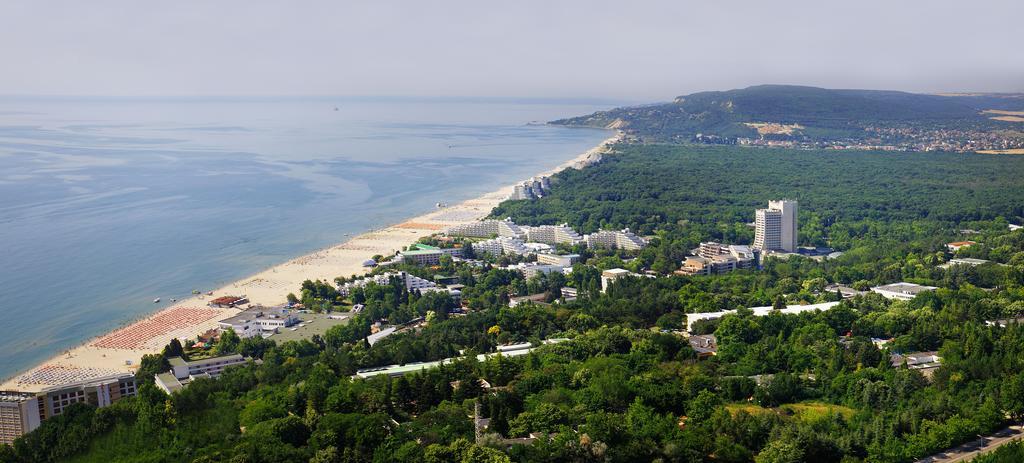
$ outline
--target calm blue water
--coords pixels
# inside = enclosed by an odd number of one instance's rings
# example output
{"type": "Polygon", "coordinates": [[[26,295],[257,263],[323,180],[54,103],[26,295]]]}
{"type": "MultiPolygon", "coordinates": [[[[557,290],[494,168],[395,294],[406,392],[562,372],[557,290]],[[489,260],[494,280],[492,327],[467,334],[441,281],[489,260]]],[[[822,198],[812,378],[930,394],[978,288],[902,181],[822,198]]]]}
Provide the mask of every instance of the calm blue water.
{"type": "Polygon", "coordinates": [[[603,131],[525,125],[531,121],[543,121],[607,108],[598,104],[499,101],[304,99],[255,100],[55,99],[0,98],[0,347],[0,378],[10,376],[78,343],[158,308],[151,299],[187,298],[192,289],[213,289],[295,256],[345,240],[345,235],[392,223],[432,209],[434,203],[463,200],[560,164],[609,136],[603,131]]]}

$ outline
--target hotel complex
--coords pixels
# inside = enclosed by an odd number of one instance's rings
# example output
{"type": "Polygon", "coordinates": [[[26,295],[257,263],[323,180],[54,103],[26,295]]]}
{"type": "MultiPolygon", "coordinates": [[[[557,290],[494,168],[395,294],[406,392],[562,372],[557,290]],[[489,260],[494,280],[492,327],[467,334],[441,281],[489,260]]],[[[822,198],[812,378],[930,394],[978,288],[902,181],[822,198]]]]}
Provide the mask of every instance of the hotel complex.
{"type": "Polygon", "coordinates": [[[364,278],[348,282],[338,288],[339,294],[345,297],[349,296],[352,290],[358,287],[363,287],[372,282],[379,285],[388,285],[393,277],[404,283],[407,291],[426,290],[436,288],[437,284],[429,280],[415,276],[403,271],[395,273],[391,272],[375,275],[370,275],[364,278]]]}
{"type": "Polygon", "coordinates": [[[758,254],[748,246],[742,245],[725,245],[715,242],[703,242],[700,246],[696,256],[687,258],[677,273],[685,275],[700,275],[723,274],[739,269],[747,269],[755,267],[758,254]]]}
{"type": "Polygon", "coordinates": [[[646,246],[646,242],[626,228],[620,231],[600,231],[584,236],[583,238],[588,248],[596,249],[601,248],[615,249],[636,250],[642,249],[646,246]]]}
{"type": "Polygon", "coordinates": [[[496,236],[523,239],[526,237],[526,233],[520,227],[510,220],[486,220],[467,223],[450,228],[446,233],[450,235],[457,235],[471,237],[480,237],[487,238],[496,236]]]}
{"type": "Polygon", "coordinates": [[[628,228],[620,231],[600,231],[587,235],[581,235],[566,224],[559,225],[519,226],[507,218],[506,220],[487,220],[465,224],[450,228],[445,233],[451,236],[484,237],[492,239],[472,243],[473,250],[478,253],[485,253],[497,256],[502,254],[523,255],[549,252],[552,245],[563,244],[573,245],[584,244],[590,248],[637,250],[644,248],[647,244],[645,240],[632,233],[628,228]]]}
{"type": "Polygon", "coordinates": [[[553,245],[558,244],[576,244],[583,240],[582,236],[566,224],[560,225],[545,225],[529,227],[520,227],[526,230],[526,239],[531,242],[544,243],[553,245]]]}
{"type": "Polygon", "coordinates": [[[106,407],[125,397],[136,395],[135,375],[128,373],[123,373],[99,377],[58,386],[53,386],[33,392],[23,391],[0,391],[0,444],[10,444],[15,439],[39,427],[43,420],[59,415],[69,406],[76,403],[85,403],[98,407],[106,407]]]}
{"type": "Polygon", "coordinates": [[[299,319],[291,308],[283,307],[275,307],[273,308],[257,308],[242,311],[231,317],[219,321],[219,325],[222,330],[233,329],[239,337],[246,338],[273,334],[282,328],[287,328],[299,323],[299,319]]]}
{"type": "Polygon", "coordinates": [[[461,257],[463,254],[463,249],[458,247],[452,248],[444,248],[418,243],[411,246],[410,249],[398,253],[396,257],[398,261],[407,261],[415,264],[424,266],[439,265],[441,256],[446,255],[453,257],[461,257]]]}
{"type": "Polygon", "coordinates": [[[191,361],[178,357],[168,359],[172,369],[168,372],[155,375],[154,385],[169,394],[182,388],[195,379],[203,377],[209,377],[214,378],[220,375],[226,368],[246,363],[250,360],[238,354],[230,355],[191,361]]]}
{"type": "Polygon", "coordinates": [[[755,215],[755,238],[753,248],[766,251],[774,251],[797,252],[797,235],[798,231],[797,220],[797,200],[781,200],[779,201],[769,201],[769,207],[765,209],[757,209],[755,215]]]}
{"type": "Polygon", "coordinates": [[[550,192],[550,179],[546,176],[534,177],[527,181],[522,182],[514,186],[513,194],[509,199],[516,200],[529,200],[539,198],[544,196],[550,192]]]}

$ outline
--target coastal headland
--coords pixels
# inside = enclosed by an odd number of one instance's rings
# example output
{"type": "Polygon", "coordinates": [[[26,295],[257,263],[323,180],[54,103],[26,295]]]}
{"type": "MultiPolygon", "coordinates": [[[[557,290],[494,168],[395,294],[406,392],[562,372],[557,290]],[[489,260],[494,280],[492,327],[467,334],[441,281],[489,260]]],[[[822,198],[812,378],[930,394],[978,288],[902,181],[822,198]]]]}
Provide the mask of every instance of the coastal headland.
{"type": "MultiPolygon", "coordinates": [[[[56,386],[122,373],[135,372],[143,355],[157,353],[174,338],[185,339],[192,338],[218,326],[218,321],[237,313],[239,309],[212,307],[208,303],[217,297],[245,295],[251,304],[270,306],[284,303],[289,292],[297,292],[304,280],[319,280],[332,281],[334,277],[365,273],[364,262],[374,255],[390,255],[421,237],[439,232],[453,226],[482,219],[511,194],[513,187],[509,185],[451,206],[444,207],[394,225],[360,234],[342,243],[293,259],[212,291],[212,295],[204,294],[185,299],[146,317],[89,340],[26,371],[4,380],[0,390],[34,392],[56,386]]],[[[540,175],[549,175],[568,168],[580,169],[600,161],[611,146],[622,139],[623,133],[617,133],[595,147],[540,175]]]]}

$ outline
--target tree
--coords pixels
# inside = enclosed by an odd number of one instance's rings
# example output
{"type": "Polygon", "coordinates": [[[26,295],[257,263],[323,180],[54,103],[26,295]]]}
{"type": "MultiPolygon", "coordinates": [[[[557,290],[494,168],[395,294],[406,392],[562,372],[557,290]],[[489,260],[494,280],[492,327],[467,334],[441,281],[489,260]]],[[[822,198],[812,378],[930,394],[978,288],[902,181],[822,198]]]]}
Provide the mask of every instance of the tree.
{"type": "Polygon", "coordinates": [[[170,365],[166,358],[160,354],[145,354],[142,358],[138,369],[136,373],[136,378],[140,381],[146,383],[152,383],[156,374],[163,373],[170,369],[170,365]]]}
{"type": "Polygon", "coordinates": [[[218,341],[215,347],[215,352],[219,355],[226,355],[238,352],[238,349],[241,342],[241,338],[235,332],[232,328],[229,328],[222,332],[218,341]]]}
{"type": "Polygon", "coordinates": [[[721,405],[721,399],[715,394],[707,390],[701,390],[696,397],[690,403],[687,408],[687,415],[689,419],[695,422],[700,423],[709,421],[714,413],[717,407],[721,405]]]}
{"type": "Polygon", "coordinates": [[[801,451],[794,443],[780,440],[776,440],[770,442],[755,458],[755,463],[801,463],[803,456],[801,451]]]}
{"type": "Polygon", "coordinates": [[[772,376],[767,383],[756,390],[755,396],[761,405],[767,407],[775,407],[785,403],[791,403],[799,400],[801,396],[801,383],[799,378],[794,375],[787,373],[779,373],[772,376]]]}
{"type": "Polygon", "coordinates": [[[184,357],[184,350],[180,342],[177,338],[173,338],[164,348],[162,354],[165,358],[178,357],[184,357]]]}

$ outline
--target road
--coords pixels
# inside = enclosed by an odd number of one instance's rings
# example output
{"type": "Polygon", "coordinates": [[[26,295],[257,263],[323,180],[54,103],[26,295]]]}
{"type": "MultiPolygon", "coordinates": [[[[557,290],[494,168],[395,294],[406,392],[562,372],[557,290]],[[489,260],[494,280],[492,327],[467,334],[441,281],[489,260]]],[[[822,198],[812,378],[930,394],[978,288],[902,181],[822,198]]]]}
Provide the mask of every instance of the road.
{"type": "Polygon", "coordinates": [[[1012,442],[1024,438],[1024,430],[1021,425],[1015,425],[1003,429],[991,435],[984,437],[984,444],[979,447],[980,439],[976,439],[960,446],[945,451],[919,460],[915,463],[965,463],[978,456],[983,453],[992,451],[1001,446],[1012,442]]]}

